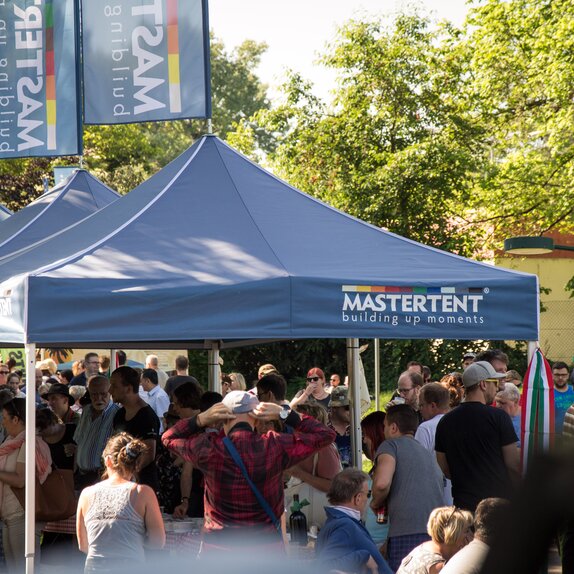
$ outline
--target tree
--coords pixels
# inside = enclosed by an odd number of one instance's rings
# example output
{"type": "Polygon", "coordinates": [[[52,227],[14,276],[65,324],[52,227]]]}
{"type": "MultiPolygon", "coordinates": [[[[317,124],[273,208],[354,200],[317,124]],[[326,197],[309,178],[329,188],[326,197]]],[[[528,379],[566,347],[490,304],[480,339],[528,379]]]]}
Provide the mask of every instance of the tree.
{"type": "MultiPolygon", "coordinates": [[[[284,88],[284,101],[273,109],[259,112],[254,120],[259,127],[273,136],[267,159],[275,172],[297,187],[353,215],[406,237],[467,256],[480,254],[481,239],[492,230],[482,223],[471,224],[478,200],[472,198],[487,185],[496,166],[492,160],[490,125],[482,112],[473,77],[468,71],[470,52],[467,48],[467,36],[447,25],[432,29],[427,19],[415,14],[398,15],[390,27],[378,22],[351,22],[345,26],[324,62],[338,71],[339,83],[332,104],[327,105],[312,94],[311,85],[293,72],[284,88]]],[[[487,342],[473,346],[463,341],[418,341],[382,341],[381,351],[385,383],[393,386],[408,360],[416,359],[428,365],[436,378],[460,367],[460,358],[465,350],[480,350],[487,342]]],[[[234,143],[254,155],[257,133],[251,124],[237,130],[234,143]]],[[[512,366],[522,368],[523,350],[520,346],[512,366]]],[[[370,349],[364,356],[367,375],[372,366],[370,349]]],[[[277,356],[270,346],[265,357],[272,362],[277,356]]],[[[318,343],[302,342],[302,351],[308,345],[318,343]]]]}
{"type": "MultiPolygon", "coordinates": [[[[105,183],[122,193],[126,193],[150,176],[182,152],[206,131],[204,120],[180,120],[180,121],[84,127],[84,166],[105,183]]],[[[212,36],[211,45],[212,99],[214,132],[224,139],[239,120],[250,117],[258,110],[269,106],[266,94],[266,87],[254,73],[267,46],[263,43],[247,40],[229,53],[222,42],[212,36]]],[[[0,160],[0,172],[2,184],[0,191],[0,200],[13,210],[23,207],[43,192],[42,176],[50,176],[54,165],[76,165],[78,160],[75,156],[53,159],[41,158],[6,160],[0,160]]]]}
{"type": "Polygon", "coordinates": [[[293,73],[285,87],[285,102],[275,109],[258,113],[257,120],[265,132],[275,134],[269,157],[273,169],[295,186],[349,213],[410,238],[463,254],[470,254],[474,247],[470,230],[462,232],[457,217],[459,206],[468,200],[476,173],[480,171],[484,160],[483,131],[457,94],[464,78],[457,62],[448,57],[447,44],[442,40],[454,34],[449,28],[431,29],[428,20],[415,14],[397,16],[391,27],[385,27],[379,22],[351,22],[340,31],[338,41],[323,61],[338,71],[339,85],[332,105],[328,106],[312,95],[310,85],[293,73]]]}
{"type": "Polygon", "coordinates": [[[476,225],[486,224],[491,226],[493,239],[499,241],[505,237],[521,234],[534,235],[553,229],[572,231],[574,224],[574,108],[572,94],[574,75],[572,60],[574,41],[571,31],[574,24],[574,4],[564,0],[488,0],[477,5],[471,10],[457,48],[457,56],[466,63],[468,81],[463,94],[485,127],[491,159],[472,197],[473,215],[467,219],[476,225]]]}

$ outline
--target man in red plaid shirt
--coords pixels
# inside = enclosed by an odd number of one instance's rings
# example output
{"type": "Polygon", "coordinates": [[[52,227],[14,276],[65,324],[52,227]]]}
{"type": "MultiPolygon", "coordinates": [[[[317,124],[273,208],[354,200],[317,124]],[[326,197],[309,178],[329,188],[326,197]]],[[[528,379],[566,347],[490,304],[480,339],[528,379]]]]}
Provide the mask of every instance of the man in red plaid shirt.
{"type": "Polygon", "coordinates": [[[224,548],[252,543],[258,545],[268,544],[280,546],[281,540],[271,519],[259,503],[240,469],[224,446],[223,439],[228,436],[242,459],[248,475],[255,484],[277,518],[280,519],[284,511],[283,472],[334,441],[336,433],[313,418],[298,414],[287,406],[259,402],[257,397],[244,391],[232,391],[219,403],[195,417],[181,421],[164,433],[162,439],[165,446],[178,454],[204,473],[205,489],[205,509],[204,546],[224,548]],[[261,434],[255,433],[256,420],[281,420],[294,430],[291,434],[272,431],[261,434]],[[205,432],[206,428],[222,424],[224,429],[219,432],[205,432]]]}

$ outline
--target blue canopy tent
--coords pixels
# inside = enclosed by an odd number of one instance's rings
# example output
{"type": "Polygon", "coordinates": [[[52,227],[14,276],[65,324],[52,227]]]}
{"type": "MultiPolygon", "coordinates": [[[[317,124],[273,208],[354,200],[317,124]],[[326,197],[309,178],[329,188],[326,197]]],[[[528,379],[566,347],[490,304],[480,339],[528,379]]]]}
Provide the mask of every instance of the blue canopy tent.
{"type": "Polygon", "coordinates": [[[120,195],[105,185],[85,170],[77,170],[68,178],[5,220],[0,227],[0,260],[37,244],[63,229],[80,221],[89,215],[118,199],[120,195]]]}
{"type": "Polygon", "coordinates": [[[0,289],[10,294],[4,298],[6,312],[0,333],[4,343],[49,345],[135,348],[144,345],[182,349],[207,340],[222,341],[222,345],[243,345],[246,341],[328,337],[359,338],[538,339],[538,278],[466,259],[402,238],[349,216],[289,186],[251,162],[213,136],[206,136],[159,172],[117,202],[28,251],[5,259],[0,265],[0,289]]]}
{"type": "MultiPolygon", "coordinates": [[[[538,285],[536,276],[495,268],[410,241],[349,216],[289,186],[244,157],[213,136],[205,136],[166,167],[121,199],[38,245],[0,260],[0,339],[5,345],[26,345],[28,378],[33,379],[35,346],[123,348],[189,348],[197,345],[210,349],[210,380],[216,380],[218,348],[279,339],[338,337],[347,339],[353,406],[353,459],[358,465],[361,457],[358,376],[358,338],[538,339],[538,285]]],[[[27,484],[34,484],[34,448],[27,448],[27,484]]],[[[33,444],[33,393],[27,402],[29,444],[33,444]]],[[[27,516],[27,531],[33,536],[34,512],[27,516]]]]}
{"type": "Polygon", "coordinates": [[[5,220],[12,215],[12,211],[5,207],[4,205],[0,204],[0,221],[4,221],[5,220]]]}

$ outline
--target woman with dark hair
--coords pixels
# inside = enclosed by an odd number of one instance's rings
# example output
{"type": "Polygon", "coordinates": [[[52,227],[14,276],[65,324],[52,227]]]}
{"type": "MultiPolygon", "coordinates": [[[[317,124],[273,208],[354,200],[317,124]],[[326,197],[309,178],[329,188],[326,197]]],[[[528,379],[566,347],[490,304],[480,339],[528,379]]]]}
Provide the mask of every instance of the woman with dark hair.
{"type": "Polygon", "coordinates": [[[7,387],[14,393],[15,397],[24,398],[24,395],[21,394],[20,389],[21,381],[21,377],[16,372],[12,372],[7,378],[7,387]]]}
{"type": "Polygon", "coordinates": [[[74,466],[74,461],[75,443],[73,439],[74,433],[77,425],[72,423],[63,423],[59,417],[50,409],[44,408],[36,411],[36,430],[49,446],[53,462],[57,468],[64,469],[73,470],[74,466]]]}
{"type": "MultiPolygon", "coordinates": [[[[361,422],[361,427],[363,439],[363,451],[366,457],[373,462],[373,466],[369,472],[369,489],[371,488],[372,480],[376,464],[374,462],[377,450],[385,439],[384,430],[385,413],[381,411],[374,411],[366,416],[361,422]]],[[[388,521],[381,523],[371,508],[369,500],[364,518],[366,528],[376,544],[380,547],[385,544],[388,537],[389,525],[388,521]]]]}
{"type": "Polygon", "coordinates": [[[103,453],[105,469],[102,482],[83,490],[78,503],[76,531],[80,550],[87,554],[85,569],[85,573],[110,572],[122,567],[133,568],[135,564],[145,562],[144,546],[151,548],[162,548],[165,542],[165,534],[163,521],[155,493],[149,486],[133,483],[132,479],[138,469],[142,456],[148,448],[144,442],[122,432],[110,438],[103,453]]]}
{"type": "MultiPolygon", "coordinates": [[[[25,571],[25,551],[24,547],[25,515],[23,508],[11,487],[23,488],[25,484],[25,443],[26,401],[22,398],[15,398],[2,405],[2,423],[8,436],[0,448],[0,516],[2,520],[2,537],[5,556],[8,572],[14,572],[19,573],[25,571]]],[[[44,483],[51,471],[52,462],[49,447],[40,437],[36,437],[36,473],[40,483],[44,483]]],[[[40,528],[36,530],[36,556],[39,557],[40,528]]]]}

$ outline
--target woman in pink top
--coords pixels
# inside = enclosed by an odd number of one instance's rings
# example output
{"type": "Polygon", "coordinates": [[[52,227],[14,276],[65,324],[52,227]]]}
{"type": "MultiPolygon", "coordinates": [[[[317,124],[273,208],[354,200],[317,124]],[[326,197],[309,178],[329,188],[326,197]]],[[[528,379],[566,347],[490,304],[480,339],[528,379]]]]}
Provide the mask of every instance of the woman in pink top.
{"type": "MultiPolygon", "coordinates": [[[[11,487],[23,488],[25,484],[25,428],[26,402],[24,398],[15,398],[2,405],[2,423],[5,429],[7,437],[0,447],[0,517],[3,523],[2,532],[2,538],[8,572],[22,573],[25,568],[25,552],[24,545],[25,523],[25,513],[23,508],[11,487]]],[[[36,472],[41,485],[45,481],[52,469],[52,462],[49,446],[37,435],[36,440],[36,472]]],[[[39,528],[37,528],[36,537],[36,557],[39,558],[39,528]]]]}

